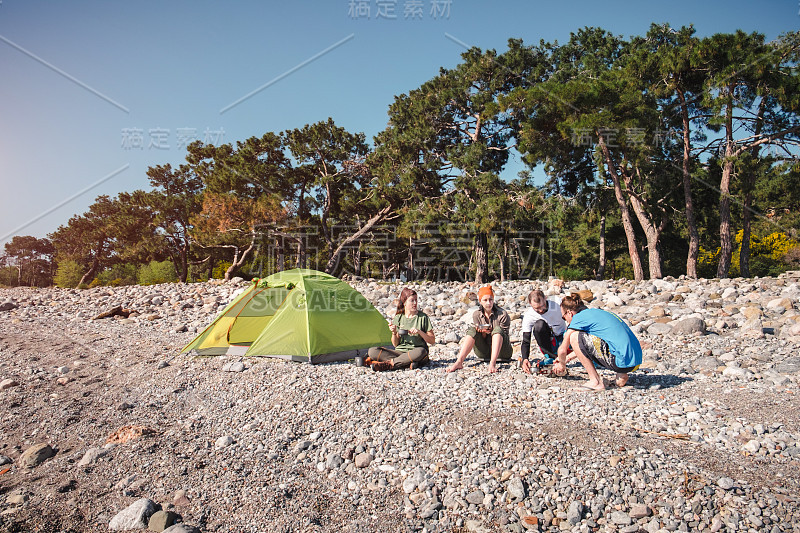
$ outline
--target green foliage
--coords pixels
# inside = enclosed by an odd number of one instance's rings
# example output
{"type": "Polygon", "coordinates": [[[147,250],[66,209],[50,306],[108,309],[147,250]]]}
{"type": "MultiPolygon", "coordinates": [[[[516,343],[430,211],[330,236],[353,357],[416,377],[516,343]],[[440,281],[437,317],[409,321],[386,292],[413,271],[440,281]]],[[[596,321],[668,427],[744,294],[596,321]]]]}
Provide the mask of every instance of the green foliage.
{"type": "MultiPolygon", "coordinates": [[[[774,232],[762,238],[751,236],[751,253],[755,256],[769,256],[772,260],[779,261],[793,248],[797,247],[799,243],[782,232],[774,232]]],[[[740,245],[742,238],[742,231],[736,234],[736,242],[740,245]]]]}
{"type": "Polygon", "coordinates": [[[154,216],[152,209],[143,202],[141,191],[133,193],[120,193],[115,199],[104,195],[98,197],[86,213],[72,217],[66,225],[62,225],[50,235],[59,261],[71,260],[76,262],[85,269],[80,283],[86,283],[94,278],[105,268],[123,262],[144,262],[153,255],[155,237],[154,216]]]}
{"type": "Polygon", "coordinates": [[[208,268],[205,264],[195,265],[193,264],[188,266],[188,273],[187,282],[199,282],[208,281],[208,268]]]}
{"type": "Polygon", "coordinates": [[[799,147],[800,76],[795,68],[800,55],[800,33],[791,32],[768,44],[763,35],[738,31],[699,38],[693,28],[653,24],[645,36],[625,38],[591,26],[574,31],[566,42],[528,45],[511,38],[506,51],[468,49],[457,64],[395,99],[388,109],[388,127],[375,137],[372,149],[364,133],[350,133],[329,119],[216,147],[196,142],[187,147],[186,165],[156,165],[146,171],[153,190],[98,197],[84,214],[73,217],[47,239],[17,236],[0,259],[0,284],[47,285],[53,273],[53,254],[58,253],[58,285],[152,283],[222,278],[232,264],[239,275],[254,274],[262,265],[265,273],[301,265],[323,270],[392,278],[406,273],[413,256],[416,278],[463,279],[468,268],[482,278],[544,277],[555,271],[567,278],[593,277],[598,271],[601,241],[606,251],[605,277],[641,277],[648,266],[652,277],[685,274],[690,241],[702,246],[698,274],[705,276],[739,274],[739,252],[732,253],[729,236],[750,226],[751,274],[775,273],[800,262],[794,240],[774,235],[775,219],[795,239],[800,220],[800,164],[788,159],[799,147]],[[513,149],[529,168],[512,182],[501,178],[513,149]],[[530,177],[536,165],[543,166],[549,182],[537,188],[530,177]]]}
{"type": "Polygon", "coordinates": [[[178,169],[174,169],[168,164],[163,166],[150,167],[147,173],[154,191],[142,195],[142,202],[151,208],[154,214],[154,224],[158,229],[158,239],[162,244],[161,248],[168,250],[171,256],[179,258],[179,268],[178,275],[181,281],[186,281],[190,256],[193,250],[190,234],[193,229],[193,219],[201,210],[201,195],[204,185],[198,174],[199,170],[197,166],[189,165],[180,165],[178,169]]]}
{"type": "MultiPolygon", "coordinates": [[[[797,240],[793,239],[782,232],[774,232],[762,237],[751,235],[750,242],[751,257],[750,262],[751,276],[775,276],[790,269],[791,265],[787,260],[791,261],[800,245],[797,240]]],[[[711,277],[715,275],[720,252],[720,247],[713,251],[701,247],[698,262],[698,274],[704,277],[711,277]]],[[[739,230],[735,237],[736,246],[733,253],[730,272],[733,277],[738,276],[740,271],[739,259],[743,235],[743,231],[739,230]]]]}
{"type": "Polygon", "coordinates": [[[83,275],[83,269],[77,261],[71,260],[62,260],[64,261],[59,261],[54,280],[56,286],[63,288],[73,288],[77,287],[81,280],[83,275]]]}
{"type": "Polygon", "coordinates": [[[231,262],[227,261],[222,261],[217,263],[214,268],[212,272],[212,279],[224,279],[225,274],[232,264],[231,262]]]}
{"type": "MultiPolygon", "coordinates": [[[[88,285],[84,283],[85,287],[91,288],[99,286],[115,286],[132,285],[137,283],[137,274],[138,266],[133,263],[121,263],[106,269],[91,281],[88,285]]],[[[77,286],[82,278],[85,270],[75,261],[67,260],[59,262],[57,271],[54,280],[56,285],[63,288],[73,288],[77,286]]]]}
{"type": "Polygon", "coordinates": [[[0,286],[9,287],[16,285],[17,281],[18,272],[16,268],[8,266],[0,268],[0,286]]]}
{"type": "Polygon", "coordinates": [[[578,268],[565,267],[560,269],[556,273],[557,277],[561,279],[566,281],[579,280],[589,279],[585,271],[578,268]]]}
{"type": "Polygon", "coordinates": [[[790,266],[780,260],[776,260],[768,255],[760,255],[750,258],[750,272],[751,276],[755,276],[762,277],[767,276],[776,277],[782,273],[790,269],[790,266]]]}
{"type": "Polygon", "coordinates": [[[714,278],[716,275],[717,264],[719,259],[720,247],[715,250],[708,250],[701,246],[700,246],[697,266],[698,276],[702,278],[714,278]]]}
{"type": "Polygon", "coordinates": [[[115,286],[132,285],[137,283],[137,275],[138,265],[131,263],[121,263],[108,268],[98,275],[98,279],[105,285],[115,286]]]}
{"type": "Polygon", "coordinates": [[[138,283],[141,285],[149,285],[165,283],[177,282],[178,278],[172,261],[151,261],[149,264],[141,266],[138,271],[138,283]]]}
{"type": "Polygon", "coordinates": [[[51,241],[47,239],[40,239],[30,236],[14,236],[11,241],[4,244],[5,254],[2,258],[8,266],[13,266],[17,273],[17,279],[12,282],[13,285],[34,286],[49,286],[52,282],[54,265],[53,260],[54,249],[51,241]]]}

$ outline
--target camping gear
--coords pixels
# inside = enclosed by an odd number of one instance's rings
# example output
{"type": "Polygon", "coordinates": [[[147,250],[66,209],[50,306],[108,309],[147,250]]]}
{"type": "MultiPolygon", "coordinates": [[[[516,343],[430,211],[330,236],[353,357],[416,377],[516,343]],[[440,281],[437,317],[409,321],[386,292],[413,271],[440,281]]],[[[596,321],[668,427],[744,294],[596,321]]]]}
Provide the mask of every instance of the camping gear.
{"type": "Polygon", "coordinates": [[[314,363],[349,360],[356,356],[366,356],[368,348],[375,346],[391,346],[391,334],[386,320],[364,296],[342,280],[321,272],[305,269],[296,269],[276,273],[264,279],[254,279],[250,288],[230,302],[210,325],[183,349],[181,353],[194,352],[199,355],[235,355],[276,357],[289,360],[314,363]]]}

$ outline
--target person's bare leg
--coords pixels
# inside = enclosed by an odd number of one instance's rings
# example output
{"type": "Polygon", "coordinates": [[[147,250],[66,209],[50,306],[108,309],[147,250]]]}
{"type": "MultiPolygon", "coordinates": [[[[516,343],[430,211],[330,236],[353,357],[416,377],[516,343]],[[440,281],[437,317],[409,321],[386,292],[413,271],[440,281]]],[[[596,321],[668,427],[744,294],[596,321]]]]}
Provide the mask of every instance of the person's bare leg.
{"type": "Polygon", "coordinates": [[[459,354],[455,362],[451,366],[447,368],[446,372],[453,372],[459,369],[463,368],[463,363],[467,356],[472,350],[474,346],[475,342],[474,338],[470,336],[464,338],[459,354]]]}
{"type": "Polygon", "coordinates": [[[627,383],[629,378],[629,374],[625,373],[617,373],[616,376],[615,384],[619,387],[624,387],[627,383]]]}
{"type": "Polygon", "coordinates": [[[499,357],[500,352],[502,347],[503,339],[502,335],[498,334],[492,335],[492,341],[491,356],[489,368],[489,373],[493,373],[497,372],[496,362],[499,357]]]}
{"type": "Polygon", "coordinates": [[[604,390],[605,386],[603,381],[600,377],[593,363],[581,350],[579,344],[579,335],[573,335],[571,339],[571,347],[589,376],[589,382],[583,386],[596,390],[604,390]]]}

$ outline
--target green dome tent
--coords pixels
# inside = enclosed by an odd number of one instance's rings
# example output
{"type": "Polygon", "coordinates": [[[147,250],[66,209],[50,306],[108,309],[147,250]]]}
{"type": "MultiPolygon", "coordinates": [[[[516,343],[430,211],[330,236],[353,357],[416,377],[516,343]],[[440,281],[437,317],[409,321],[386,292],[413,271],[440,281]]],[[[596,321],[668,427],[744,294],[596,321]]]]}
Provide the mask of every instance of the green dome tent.
{"type": "Polygon", "coordinates": [[[233,300],[208,327],[183,349],[181,353],[194,352],[200,355],[236,355],[276,357],[296,361],[315,363],[346,360],[358,355],[366,355],[368,348],[375,346],[391,346],[391,338],[386,319],[363,295],[342,280],[315,270],[295,269],[276,273],[264,279],[254,280],[251,287],[233,300]]]}

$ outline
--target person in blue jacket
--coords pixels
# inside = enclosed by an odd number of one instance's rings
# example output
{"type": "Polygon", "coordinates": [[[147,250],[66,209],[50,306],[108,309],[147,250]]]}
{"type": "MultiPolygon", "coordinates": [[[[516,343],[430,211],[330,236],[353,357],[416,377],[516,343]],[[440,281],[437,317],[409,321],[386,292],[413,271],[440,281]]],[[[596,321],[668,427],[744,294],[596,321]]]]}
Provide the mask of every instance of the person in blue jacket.
{"type": "Polygon", "coordinates": [[[565,372],[568,348],[570,347],[589,375],[589,382],[579,388],[590,391],[600,391],[605,389],[604,382],[596,370],[595,365],[614,371],[616,375],[615,383],[619,387],[626,386],[629,373],[637,368],[642,363],[642,348],[636,336],[619,316],[601,309],[588,309],[578,295],[574,294],[563,298],[561,304],[562,316],[569,327],[559,348],[553,370],[557,373],[565,372]]]}

